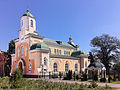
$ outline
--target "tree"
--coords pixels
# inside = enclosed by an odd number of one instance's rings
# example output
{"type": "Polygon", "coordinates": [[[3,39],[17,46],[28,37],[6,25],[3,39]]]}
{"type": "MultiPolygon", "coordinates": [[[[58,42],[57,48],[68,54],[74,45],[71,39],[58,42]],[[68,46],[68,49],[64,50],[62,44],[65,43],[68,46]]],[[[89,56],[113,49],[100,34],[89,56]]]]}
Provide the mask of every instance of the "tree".
{"type": "Polygon", "coordinates": [[[18,88],[22,87],[23,83],[22,73],[20,69],[18,67],[13,73],[13,75],[10,80],[11,83],[13,88],[18,88]]]}
{"type": "Polygon", "coordinates": [[[119,53],[120,47],[120,42],[116,37],[112,37],[107,34],[103,34],[102,36],[97,36],[91,40],[91,45],[93,48],[91,52],[92,52],[96,55],[98,56],[98,57],[104,65],[105,65],[107,74],[109,74],[111,65],[111,62],[116,62],[117,59],[118,61],[118,55],[117,54],[119,53]]]}
{"type": "Polygon", "coordinates": [[[94,54],[91,52],[89,52],[89,54],[88,58],[90,59],[90,63],[92,63],[94,60],[94,54]]]}
{"type": "Polygon", "coordinates": [[[5,65],[5,73],[8,77],[9,76],[11,68],[11,55],[13,52],[14,50],[15,52],[15,44],[14,40],[11,40],[9,44],[8,50],[7,53],[7,58],[8,58],[5,65]]]}
{"type": "Polygon", "coordinates": [[[11,40],[9,44],[8,53],[8,54],[12,54],[12,53],[15,49],[15,44],[14,40],[11,40]]]}
{"type": "MultiPolygon", "coordinates": [[[[120,62],[116,64],[114,64],[113,68],[114,72],[117,72],[118,74],[118,80],[120,80],[120,62]]],[[[114,77],[115,77],[115,76],[114,75],[114,77]]]]}

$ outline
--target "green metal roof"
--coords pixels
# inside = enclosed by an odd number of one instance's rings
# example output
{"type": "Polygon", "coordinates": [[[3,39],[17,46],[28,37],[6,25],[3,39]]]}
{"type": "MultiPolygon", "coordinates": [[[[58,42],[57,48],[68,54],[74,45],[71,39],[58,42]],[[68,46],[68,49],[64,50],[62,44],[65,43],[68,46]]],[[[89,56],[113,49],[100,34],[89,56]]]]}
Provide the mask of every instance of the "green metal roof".
{"type": "Polygon", "coordinates": [[[74,58],[79,59],[77,57],[73,57],[68,55],[62,55],[50,54],[50,56],[59,57],[70,58],[74,58]]]}
{"type": "Polygon", "coordinates": [[[45,43],[41,42],[42,43],[37,43],[32,45],[30,48],[30,50],[38,49],[49,50],[49,48],[45,43]]]}
{"type": "Polygon", "coordinates": [[[71,56],[75,57],[84,56],[88,56],[86,52],[82,50],[78,51],[72,52],[71,56]]]}
{"type": "Polygon", "coordinates": [[[76,48],[68,43],[63,42],[50,39],[46,38],[43,38],[43,42],[49,45],[55,46],[59,47],[72,49],[76,50],[76,48]]]}

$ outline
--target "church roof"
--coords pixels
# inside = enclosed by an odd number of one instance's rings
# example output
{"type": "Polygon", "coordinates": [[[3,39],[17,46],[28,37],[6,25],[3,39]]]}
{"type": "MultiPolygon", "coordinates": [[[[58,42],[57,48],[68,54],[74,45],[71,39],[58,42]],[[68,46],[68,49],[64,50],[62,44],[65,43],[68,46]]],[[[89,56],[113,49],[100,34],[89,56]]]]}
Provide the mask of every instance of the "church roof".
{"type": "Polygon", "coordinates": [[[72,52],[71,56],[75,57],[84,56],[88,56],[86,52],[82,50],[78,50],[80,51],[76,51],[72,52]]]}
{"type": "Polygon", "coordinates": [[[49,50],[49,48],[45,43],[41,42],[34,44],[30,47],[30,50],[38,49],[49,50]]]}
{"type": "Polygon", "coordinates": [[[23,16],[28,16],[32,18],[34,18],[32,14],[29,12],[29,10],[27,10],[27,11],[24,15],[23,13],[23,16]]]}
{"type": "Polygon", "coordinates": [[[43,39],[43,43],[47,45],[50,45],[58,47],[67,48],[76,50],[76,46],[70,44],[65,42],[59,41],[54,40],[43,37],[44,36],[37,35],[30,33],[28,34],[26,35],[28,35],[35,38],[42,39],[43,39]]]}
{"type": "Polygon", "coordinates": [[[50,39],[46,38],[43,38],[43,42],[49,45],[55,46],[59,47],[72,49],[77,49],[68,43],[63,42],[50,39]]]}

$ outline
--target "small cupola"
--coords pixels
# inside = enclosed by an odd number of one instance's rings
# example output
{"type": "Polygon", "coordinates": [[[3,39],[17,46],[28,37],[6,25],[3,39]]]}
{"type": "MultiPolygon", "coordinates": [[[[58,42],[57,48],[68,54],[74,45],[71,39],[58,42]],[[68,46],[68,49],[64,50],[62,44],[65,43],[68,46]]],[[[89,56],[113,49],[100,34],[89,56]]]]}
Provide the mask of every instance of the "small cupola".
{"type": "Polygon", "coordinates": [[[33,16],[29,11],[29,10],[28,8],[25,14],[23,14],[23,16],[27,16],[33,18],[35,18],[33,16]]]}

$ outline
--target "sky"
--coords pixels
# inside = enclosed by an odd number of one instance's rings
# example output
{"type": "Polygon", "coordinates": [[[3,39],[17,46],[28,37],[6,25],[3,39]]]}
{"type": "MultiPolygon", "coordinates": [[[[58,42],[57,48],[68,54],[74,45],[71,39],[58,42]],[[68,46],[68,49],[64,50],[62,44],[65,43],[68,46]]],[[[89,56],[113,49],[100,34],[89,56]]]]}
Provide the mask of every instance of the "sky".
{"type": "Polygon", "coordinates": [[[80,50],[84,50],[88,53],[92,48],[90,44],[90,41],[96,36],[100,36],[103,34],[109,34],[110,36],[114,36],[120,39],[120,0],[0,0],[0,49],[4,51],[8,51],[8,45],[11,39],[12,40],[19,37],[18,36],[18,32],[20,29],[20,18],[26,11],[29,8],[30,11],[35,18],[36,19],[37,29],[40,35],[51,39],[58,40],[65,42],[68,42],[70,34],[72,38],[72,39],[75,44],[79,45],[80,50]]]}

